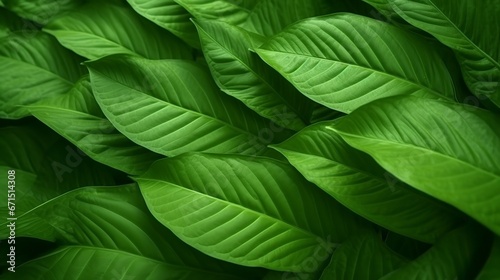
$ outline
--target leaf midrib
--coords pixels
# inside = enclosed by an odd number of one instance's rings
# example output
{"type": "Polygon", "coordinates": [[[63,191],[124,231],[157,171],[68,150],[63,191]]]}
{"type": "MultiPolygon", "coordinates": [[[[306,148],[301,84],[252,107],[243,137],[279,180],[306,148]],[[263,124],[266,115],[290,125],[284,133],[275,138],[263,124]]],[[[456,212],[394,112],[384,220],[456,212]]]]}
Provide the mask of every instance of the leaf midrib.
{"type": "Polygon", "coordinates": [[[13,63],[18,63],[32,67],[33,67],[49,74],[56,77],[59,80],[63,82],[72,86],[75,84],[71,81],[65,78],[57,73],[51,71],[34,64],[31,64],[27,62],[15,59],[10,57],[4,56],[0,56],[0,58],[3,58],[7,60],[11,60],[15,62],[13,63]]]}
{"type": "MultiPolygon", "coordinates": [[[[452,100],[452,99],[440,93],[435,90],[407,79],[403,77],[396,76],[396,75],[384,72],[371,68],[363,66],[340,61],[327,58],[316,57],[311,55],[302,54],[279,51],[272,50],[260,48],[256,50],[259,51],[281,53],[288,55],[292,55],[315,59],[320,60],[324,60],[329,62],[338,63],[343,65],[362,69],[358,72],[367,71],[376,73],[382,76],[387,76],[395,80],[399,80],[405,83],[410,84],[417,88],[427,91],[439,97],[443,98],[447,100],[452,100]]],[[[456,92],[451,92],[454,94],[456,92]]]]}

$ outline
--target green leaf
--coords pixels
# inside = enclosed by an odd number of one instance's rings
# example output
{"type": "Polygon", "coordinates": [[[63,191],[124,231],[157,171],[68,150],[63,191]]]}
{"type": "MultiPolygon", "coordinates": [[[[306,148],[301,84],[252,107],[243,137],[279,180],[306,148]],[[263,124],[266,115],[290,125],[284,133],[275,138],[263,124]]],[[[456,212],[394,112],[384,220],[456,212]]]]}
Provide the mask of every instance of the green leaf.
{"type": "Polygon", "coordinates": [[[279,145],[271,146],[281,152],[304,177],[318,186],[348,208],[367,219],[393,231],[416,239],[424,242],[433,243],[441,236],[461,223],[461,217],[441,203],[428,196],[415,191],[395,178],[389,173],[384,170],[369,156],[351,147],[336,133],[327,128],[337,122],[322,122],[308,127],[279,145]]]}
{"type": "Polygon", "coordinates": [[[387,0],[395,11],[402,17],[411,24],[431,34],[448,47],[454,49],[460,62],[464,78],[470,90],[478,96],[486,96],[500,108],[500,48],[500,37],[493,34],[500,34],[500,22],[497,17],[500,12],[500,0],[471,1],[465,0],[452,1],[440,0],[387,0]]]}
{"type": "Polygon", "coordinates": [[[128,279],[163,280],[214,279],[242,279],[237,277],[229,277],[219,274],[210,274],[205,271],[197,270],[178,266],[135,255],[121,251],[84,246],[68,246],[59,248],[59,249],[47,255],[24,264],[16,269],[16,273],[9,273],[5,279],[49,279],[58,280],[73,279],[77,280],[92,279],[128,279]]]}
{"type": "Polygon", "coordinates": [[[192,59],[191,49],[183,42],[172,34],[141,17],[130,8],[119,3],[90,2],[82,7],[54,20],[45,26],[44,30],[57,38],[62,45],[87,58],[94,59],[113,54],[131,54],[153,59],[179,58],[192,59]]]}
{"type": "Polygon", "coordinates": [[[316,267],[326,260],[336,244],[345,240],[349,235],[365,229],[367,225],[361,219],[310,184],[290,166],[279,161],[260,157],[190,154],[155,162],[149,171],[134,180],[138,182],[149,209],[156,218],[184,241],[200,251],[217,258],[246,266],[258,266],[281,271],[296,271],[313,272],[307,262],[309,257],[316,254],[323,257],[316,260],[316,267]]]}
{"type": "Polygon", "coordinates": [[[42,99],[63,94],[67,92],[85,71],[84,67],[78,66],[82,59],[60,46],[52,36],[41,32],[34,33],[12,33],[6,37],[0,38],[0,83],[0,118],[17,119],[30,115],[28,110],[21,106],[34,104],[42,99]]]}
{"type": "Polygon", "coordinates": [[[330,108],[346,113],[372,101],[385,97],[399,95],[412,95],[450,99],[455,95],[452,79],[438,53],[419,36],[376,20],[352,14],[335,14],[328,16],[306,19],[289,27],[269,40],[256,51],[267,63],[279,72],[304,94],[313,100],[330,108]]]}
{"type": "Polygon", "coordinates": [[[240,100],[252,110],[282,126],[294,130],[299,130],[304,127],[312,110],[312,102],[305,98],[290,84],[257,56],[249,51],[249,48],[260,46],[265,39],[262,37],[238,27],[220,21],[196,20],[195,22],[199,33],[203,51],[213,76],[219,87],[226,93],[240,100]]]}
{"type": "Polygon", "coordinates": [[[8,36],[11,33],[17,31],[23,31],[21,32],[32,34],[37,31],[37,26],[32,22],[21,18],[16,15],[10,11],[4,8],[0,8],[0,38],[8,36]]]}
{"type": "Polygon", "coordinates": [[[367,280],[371,279],[376,280],[383,276],[404,265],[407,261],[393,252],[384,244],[379,236],[373,232],[369,232],[358,236],[353,237],[334,252],[328,267],[324,270],[320,280],[338,279],[351,280],[356,280],[360,279],[367,280]]]}
{"type": "Polygon", "coordinates": [[[239,0],[237,1],[231,0],[173,0],[186,9],[193,16],[198,19],[215,19],[227,22],[236,25],[242,24],[252,12],[252,8],[260,1],[252,0],[239,0]]]}
{"type": "MultiPolygon", "coordinates": [[[[176,266],[181,270],[203,273],[210,278],[236,279],[235,275],[243,272],[247,275],[255,275],[256,270],[243,268],[211,258],[197,251],[177,238],[174,234],[158,222],[149,212],[136,184],[115,187],[91,187],[81,188],[64,194],[46,202],[17,218],[23,223],[17,223],[15,235],[33,237],[50,241],[65,245],[79,244],[78,245],[115,250],[121,254],[131,254],[138,258],[146,258],[153,261],[176,266]]],[[[8,222],[4,222],[0,230],[4,239],[8,234],[8,222]]]]}
{"type": "Polygon", "coordinates": [[[135,144],[116,130],[113,126],[105,117],[94,98],[90,84],[89,77],[85,75],[67,94],[44,100],[32,106],[28,107],[31,114],[68,140],[93,159],[97,161],[132,175],[137,175],[145,172],[152,162],[160,158],[161,156],[135,144]]]}
{"type": "MultiPolygon", "coordinates": [[[[21,203],[16,203],[15,216],[20,215],[48,200],[72,189],[88,185],[106,185],[115,184],[112,171],[81,155],[78,150],[69,143],[42,125],[37,126],[0,127],[0,152],[2,156],[0,160],[0,177],[3,181],[7,181],[8,170],[15,170],[15,200],[21,203]]],[[[8,193],[7,188],[0,195],[0,216],[7,217],[7,201],[8,193]]]]}
{"type": "Polygon", "coordinates": [[[472,279],[479,265],[478,259],[480,260],[489,242],[484,241],[489,239],[487,233],[478,225],[472,223],[461,228],[455,230],[446,235],[435,245],[424,254],[415,260],[410,262],[399,269],[379,279],[382,280],[398,280],[402,279],[415,280],[455,279],[459,280],[472,279]]]}
{"type": "Polygon", "coordinates": [[[276,34],[281,31],[286,27],[298,21],[306,18],[328,14],[336,12],[345,11],[349,10],[347,1],[313,0],[306,1],[300,0],[290,0],[286,1],[280,0],[259,0],[255,5],[245,22],[241,24],[242,27],[256,33],[266,36],[271,36],[276,34]]]}
{"type": "Polygon", "coordinates": [[[107,117],[119,131],[136,143],[160,154],[173,156],[192,151],[203,151],[217,153],[261,154],[267,152],[266,144],[281,141],[290,135],[289,131],[275,125],[257,115],[238,101],[220,92],[205,68],[192,62],[176,60],[153,61],[130,56],[113,56],[94,62],[88,63],[93,90],[98,103],[107,117]]]}
{"type": "Polygon", "coordinates": [[[359,109],[343,119],[334,127],[350,145],[369,154],[382,166],[401,180],[415,188],[452,205],[479,221],[500,235],[500,197],[498,193],[500,189],[500,133],[498,129],[499,117],[492,113],[475,107],[433,100],[406,96],[377,101],[359,109]]]}
{"type": "Polygon", "coordinates": [[[489,257],[486,263],[479,274],[475,279],[478,280],[494,280],[499,278],[500,276],[500,268],[498,265],[500,262],[500,237],[497,236],[495,240],[489,257]]]}
{"type": "Polygon", "coordinates": [[[85,0],[3,0],[3,6],[17,14],[22,17],[33,21],[42,24],[46,24],[58,15],[63,14],[68,11],[79,7],[85,0]]]}
{"type": "Polygon", "coordinates": [[[180,5],[173,0],[127,0],[128,2],[136,12],[158,25],[166,29],[192,46],[197,47],[200,45],[196,29],[190,20],[192,16],[180,5]]]}

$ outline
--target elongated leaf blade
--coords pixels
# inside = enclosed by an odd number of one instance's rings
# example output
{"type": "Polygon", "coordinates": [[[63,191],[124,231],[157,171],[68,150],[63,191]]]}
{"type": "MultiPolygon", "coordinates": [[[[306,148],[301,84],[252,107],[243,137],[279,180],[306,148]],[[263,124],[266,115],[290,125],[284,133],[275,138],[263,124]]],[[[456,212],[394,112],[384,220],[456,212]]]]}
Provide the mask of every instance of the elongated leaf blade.
{"type": "Polygon", "coordinates": [[[223,22],[202,20],[195,21],[198,30],[203,50],[213,76],[219,87],[226,93],[240,100],[253,110],[280,125],[293,130],[299,130],[304,127],[313,107],[312,102],[303,96],[290,84],[257,56],[248,50],[253,47],[258,46],[266,39],[241,28],[223,22]]]}
{"type": "Polygon", "coordinates": [[[158,161],[143,176],[136,178],[148,206],[154,216],[183,240],[204,253],[227,261],[249,266],[259,266],[282,271],[296,271],[311,272],[306,263],[307,259],[316,252],[326,257],[316,262],[324,262],[337,243],[343,241],[351,234],[365,229],[365,224],[353,214],[312,186],[289,165],[271,159],[250,157],[195,154],[191,154],[158,161]]]}
{"type": "Polygon", "coordinates": [[[408,263],[399,269],[379,279],[384,280],[395,280],[400,279],[417,280],[446,279],[457,279],[459,280],[472,279],[477,269],[481,257],[489,242],[488,234],[477,224],[472,223],[455,230],[446,235],[435,245],[424,254],[415,260],[408,263]]]}
{"type": "Polygon", "coordinates": [[[62,45],[87,58],[94,59],[113,54],[131,54],[153,59],[181,58],[188,59],[192,58],[191,49],[182,41],[170,33],[143,18],[133,11],[130,7],[117,3],[90,2],[82,7],[52,21],[44,27],[45,31],[55,36],[62,45]]]}
{"type": "Polygon", "coordinates": [[[423,194],[416,192],[384,170],[369,156],[351,147],[336,133],[327,128],[337,122],[322,122],[308,127],[281,144],[271,146],[284,155],[302,174],[305,178],[314,183],[341,203],[360,215],[380,225],[398,233],[417,239],[424,242],[433,243],[444,234],[457,226],[461,223],[461,216],[439,202],[423,194]]]}
{"type": "MultiPolygon", "coordinates": [[[[76,148],[46,127],[24,125],[26,126],[0,128],[0,152],[2,156],[0,160],[0,177],[7,182],[8,170],[15,170],[15,185],[11,190],[15,191],[15,200],[22,202],[16,204],[15,216],[20,215],[36,207],[42,203],[50,199],[75,188],[90,185],[111,185],[115,183],[112,170],[105,167],[80,154],[76,148]]],[[[7,217],[8,193],[7,189],[1,194],[0,213],[2,217],[7,217]]]]}
{"type": "MultiPolygon", "coordinates": [[[[261,273],[257,270],[240,267],[211,258],[197,251],[183,242],[151,216],[136,184],[116,187],[85,187],[63,194],[44,203],[19,217],[23,222],[18,224],[16,228],[16,235],[38,238],[66,245],[79,244],[77,245],[114,250],[166,264],[172,265],[186,271],[198,271],[214,279],[221,277],[225,279],[235,279],[242,272],[249,276],[261,273]]],[[[7,223],[3,223],[0,230],[2,238],[8,236],[7,223]]]]}
{"type": "Polygon", "coordinates": [[[31,33],[15,32],[0,40],[0,85],[0,118],[18,119],[29,115],[29,111],[21,106],[34,104],[44,98],[65,94],[84,72],[85,68],[79,65],[81,58],[60,46],[57,41],[49,35],[41,32],[31,33]]]}
{"type": "Polygon", "coordinates": [[[456,1],[436,0],[387,0],[396,12],[411,24],[431,34],[450,48],[454,49],[461,63],[462,72],[469,89],[478,96],[486,96],[500,108],[500,48],[500,37],[492,34],[500,34],[500,22],[497,17],[500,12],[500,0],[473,1],[461,0],[456,1]]]}
{"type": "Polygon", "coordinates": [[[351,14],[335,14],[327,16],[307,19],[294,24],[272,38],[257,50],[261,58],[285,77],[298,89],[309,98],[330,108],[346,113],[372,101],[385,97],[400,95],[413,95],[449,99],[455,96],[452,79],[438,53],[419,36],[373,19],[351,14]]]}
{"type": "Polygon", "coordinates": [[[265,146],[269,143],[283,140],[289,135],[289,131],[279,128],[250,110],[233,98],[221,93],[205,68],[191,62],[176,60],[153,61],[127,56],[113,56],[88,64],[92,85],[96,99],[104,113],[117,129],[134,142],[157,153],[169,156],[173,156],[192,151],[200,151],[220,153],[262,154],[268,152],[265,146]]]}
{"type": "Polygon", "coordinates": [[[370,279],[377,280],[381,277],[399,268],[408,261],[392,251],[384,244],[379,236],[373,232],[369,232],[352,238],[346,242],[337,250],[333,254],[329,264],[322,274],[320,280],[338,279],[351,280],[363,279],[370,280],[370,279]]]}
{"type": "Polygon", "coordinates": [[[82,151],[93,159],[97,161],[132,175],[136,175],[141,174],[146,171],[150,164],[162,156],[152,152],[134,143],[117,131],[105,117],[93,96],[88,75],[79,81],[66,95],[44,100],[34,105],[29,107],[31,114],[78,147],[82,151]]]}
{"type": "Polygon", "coordinates": [[[77,280],[92,279],[145,279],[149,280],[206,279],[239,279],[235,277],[225,277],[222,275],[211,275],[203,271],[185,268],[161,262],[141,256],[135,255],[121,251],[99,248],[84,246],[65,246],[47,255],[24,264],[16,269],[16,273],[11,273],[4,279],[52,279],[56,280],[73,279],[77,280]],[[74,265],[76,264],[86,264],[84,265],[74,265]]]}
{"type": "Polygon", "coordinates": [[[78,8],[82,3],[83,5],[84,0],[3,0],[5,7],[10,10],[22,17],[33,21],[41,24],[45,24],[47,23],[57,16],[73,9],[78,8]]]}
{"type": "Polygon", "coordinates": [[[235,25],[242,24],[252,12],[252,8],[260,1],[250,0],[242,0],[238,1],[226,0],[173,0],[176,2],[187,10],[193,16],[198,19],[215,19],[228,22],[235,25]]]}
{"type": "Polygon", "coordinates": [[[334,127],[350,145],[369,154],[382,166],[401,180],[415,188],[452,205],[478,220],[496,233],[500,233],[500,198],[498,194],[500,189],[500,133],[497,128],[500,119],[494,114],[475,107],[415,97],[397,97],[378,101],[361,108],[343,119],[334,127]]]}
{"type": "Polygon", "coordinates": [[[136,12],[158,25],[166,29],[192,46],[199,47],[199,41],[196,29],[190,20],[192,16],[180,5],[173,0],[127,0],[128,2],[136,12]]]}

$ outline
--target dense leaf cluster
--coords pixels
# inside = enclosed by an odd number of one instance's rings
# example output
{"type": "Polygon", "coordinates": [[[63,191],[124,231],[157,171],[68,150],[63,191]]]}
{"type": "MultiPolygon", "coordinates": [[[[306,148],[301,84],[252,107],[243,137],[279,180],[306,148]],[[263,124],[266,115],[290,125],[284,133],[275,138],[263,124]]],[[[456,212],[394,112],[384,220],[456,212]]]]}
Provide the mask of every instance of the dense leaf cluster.
{"type": "Polygon", "coordinates": [[[7,194],[15,193],[16,273],[7,270],[13,265],[3,261],[1,279],[321,279],[437,279],[500,279],[500,17],[500,0],[220,0],[1,0],[0,5],[0,175],[2,184],[15,177],[15,184],[3,185],[0,197],[2,259],[12,250],[7,243],[13,232],[6,218],[13,215],[7,194]]]}

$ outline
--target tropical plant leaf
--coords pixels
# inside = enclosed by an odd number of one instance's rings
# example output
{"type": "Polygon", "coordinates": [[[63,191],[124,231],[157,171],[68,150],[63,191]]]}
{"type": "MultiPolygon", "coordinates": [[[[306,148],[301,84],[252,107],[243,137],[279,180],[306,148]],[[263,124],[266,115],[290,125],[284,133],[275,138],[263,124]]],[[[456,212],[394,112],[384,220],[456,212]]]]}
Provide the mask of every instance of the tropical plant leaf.
{"type": "Polygon", "coordinates": [[[500,237],[497,236],[495,240],[489,257],[486,263],[479,274],[475,279],[478,280],[491,280],[498,279],[500,276],[500,268],[498,265],[500,262],[500,237]]]}
{"type": "Polygon", "coordinates": [[[347,241],[338,249],[333,254],[328,267],[324,270],[320,280],[338,279],[351,280],[363,279],[368,280],[372,279],[376,280],[385,275],[404,265],[408,261],[393,252],[384,244],[379,236],[373,232],[369,232],[353,237],[347,241]]]}
{"type": "Polygon", "coordinates": [[[272,131],[273,124],[253,112],[238,101],[220,92],[210,75],[207,69],[192,62],[176,60],[152,61],[130,56],[113,56],[88,64],[92,85],[96,99],[104,113],[117,129],[134,142],[160,154],[172,156],[191,151],[202,151],[218,153],[262,154],[267,152],[266,145],[271,142],[281,141],[291,134],[281,128],[272,131]]]}
{"type": "Polygon", "coordinates": [[[241,25],[244,28],[252,32],[260,34],[264,36],[271,36],[276,34],[283,30],[286,27],[298,21],[306,18],[328,14],[336,12],[341,12],[349,11],[349,4],[345,1],[313,0],[308,1],[298,0],[290,0],[286,1],[278,0],[262,0],[257,1],[248,17],[241,25]]]}
{"type": "Polygon", "coordinates": [[[155,162],[149,171],[135,179],[139,184],[147,205],[153,215],[184,241],[199,250],[211,256],[231,262],[247,266],[259,266],[281,271],[297,271],[312,272],[305,262],[314,253],[325,257],[315,261],[321,263],[326,261],[336,244],[345,240],[349,235],[365,229],[367,225],[345,208],[315,188],[290,166],[279,161],[258,157],[191,154],[155,162]]]}
{"type": "Polygon", "coordinates": [[[294,130],[299,130],[305,126],[314,106],[312,102],[303,96],[287,81],[266,64],[257,56],[249,51],[249,48],[258,47],[264,42],[265,38],[224,22],[203,20],[195,20],[204,54],[217,85],[226,93],[240,100],[252,110],[282,126],[294,130]]]}
{"type": "Polygon", "coordinates": [[[152,162],[162,157],[134,143],[116,130],[113,126],[105,117],[94,98],[90,84],[89,77],[85,75],[67,94],[44,100],[32,106],[28,107],[32,115],[37,118],[59,134],[64,137],[93,159],[114,168],[132,175],[136,175],[144,173],[152,162]]]}
{"type": "Polygon", "coordinates": [[[253,0],[239,0],[237,1],[231,0],[173,0],[184,8],[197,19],[215,19],[228,22],[235,25],[238,25],[243,23],[251,13],[253,8],[259,1],[253,0]]]}
{"type": "Polygon", "coordinates": [[[190,20],[191,16],[187,10],[173,0],[127,0],[128,2],[136,12],[158,25],[166,29],[192,46],[199,48],[200,45],[196,29],[190,20]]]}
{"type": "Polygon", "coordinates": [[[10,11],[4,8],[0,8],[0,38],[8,36],[11,33],[17,31],[21,31],[32,34],[32,33],[37,31],[37,26],[32,22],[28,20],[19,17],[10,11]]]}
{"type": "Polygon", "coordinates": [[[443,204],[424,194],[416,192],[384,170],[369,156],[351,147],[336,133],[327,127],[336,124],[336,121],[316,124],[308,127],[284,142],[272,147],[281,152],[304,177],[318,186],[348,208],[367,219],[393,231],[416,239],[424,242],[433,243],[441,236],[459,225],[463,218],[443,204]]]}
{"type": "Polygon", "coordinates": [[[165,30],[141,17],[130,8],[120,3],[91,2],[52,21],[44,27],[45,31],[55,36],[62,45],[87,58],[94,59],[113,54],[128,54],[137,55],[152,59],[160,59],[175,58],[192,59],[193,55],[191,49],[184,42],[165,30]]]}
{"type": "MultiPolygon", "coordinates": [[[[33,237],[54,242],[65,245],[77,245],[114,250],[174,266],[185,271],[197,271],[212,279],[241,279],[252,276],[256,277],[260,270],[243,268],[211,258],[195,250],[183,242],[151,216],[136,184],[115,187],[85,187],[63,194],[44,203],[19,217],[24,222],[17,224],[15,235],[33,237]],[[245,276],[237,277],[243,271],[245,276]]],[[[3,239],[8,235],[7,222],[2,224],[0,231],[3,239]]]]}
{"type": "Polygon", "coordinates": [[[55,17],[68,11],[76,8],[80,6],[85,0],[3,0],[3,6],[17,14],[22,17],[33,21],[41,24],[45,24],[52,20],[55,17]]]}
{"type": "Polygon", "coordinates": [[[460,62],[464,78],[470,90],[478,96],[486,96],[500,108],[500,48],[500,38],[494,34],[500,34],[500,22],[497,17],[500,12],[500,0],[471,1],[465,0],[452,1],[440,0],[387,0],[395,11],[402,17],[411,24],[431,34],[448,47],[454,49],[460,62]]]}
{"type": "Polygon", "coordinates": [[[148,258],[116,250],[83,246],[65,246],[47,255],[24,264],[16,269],[16,273],[11,273],[4,279],[52,279],[56,280],[73,279],[77,280],[92,279],[135,279],[162,280],[215,279],[243,279],[235,276],[227,276],[219,274],[210,274],[205,271],[192,269],[161,262],[148,258]],[[74,265],[77,263],[86,265],[74,265]]]}
{"type": "Polygon", "coordinates": [[[383,280],[397,280],[401,279],[416,280],[453,279],[461,280],[472,279],[478,268],[478,261],[486,248],[489,242],[484,242],[490,238],[478,224],[472,223],[455,230],[446,235],[436,244],[424,254],[415,260],[408,263],[399,269],[388,274],[380,279],[383,280]]]}
{"type": "Polygon", "coordinates": [[[374,100],[395,95],[413,95],[447,99],[454,99],[455,92],[452,79],[438,53],[419,36],[380,21],[352,14],[335,14],[327,16],[306,19],[287,28],[256,50],[262,59],[279,72],[304,94],[315,101],[330,108],[346,113],[374,100]]]}
{"type": "Polygon", "coordinates": [[[498,116],[490,112],[475,107],[421,98],[405,96],[376,101],[354,112],[340,121],[334,128],[352,146],[369,154],[382,166],[401,180],[415,188],[456,207],[482,223],[495,232],[500,235],[500,198],[498,194],[500,189],[500,133],[497,127],[500,120],[498,116]]]}
{"type": "MultiPolygon", "coordinates": [[[[53,132],[43,126],[24,126],[12,127],[0,128],[0,152],[2,156],[0,160],[0,175],[3,181],[7,181],[7,170],[15,170],[15,199],[23,203],[17,203],[15,212],[17,216],[60,194],[75,188],[88,185],[114,185],[113,171],[81,155],[76,148],[53,132]]],[[[7,217],[7,201],[8,191],[1,193],[0,210],[0,216],[7,217]]]]}
{"type": "Polygon", "coordinates": [[[33,104],[44,98],[63,94],[68,91],[84,72],[85,68],[79,65],[81,58],[60,46],[54,38],[47,34],[41,32],[31,33],[16,32],[0,39],[0,84],[0,118],[18,119],[29,115],[29,111],[21,106],[33,104]]]}

